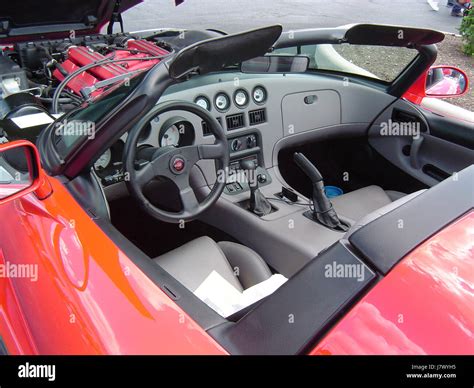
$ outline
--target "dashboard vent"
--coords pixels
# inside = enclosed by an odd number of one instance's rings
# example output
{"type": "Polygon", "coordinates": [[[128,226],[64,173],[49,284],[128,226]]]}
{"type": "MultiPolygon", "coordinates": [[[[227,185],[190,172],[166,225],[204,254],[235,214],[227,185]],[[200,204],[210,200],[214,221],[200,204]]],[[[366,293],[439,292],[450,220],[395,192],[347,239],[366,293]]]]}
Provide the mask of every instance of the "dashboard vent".
{"type": "MultiPolygon", "coordinates": [[[[211,136],[212,134],[208,125],[207,122],[203,121],[202,120],[201,126],[202,124],[202,130],[203,136],[211,136]]],[[[222,121],[220,117],[216,118],[220,125],[222,126],[222,121]]]]}
{"type": "Polygon", "coordinates": [[[249,119],[250,125],[254,125],[264,123],[266,122],[266,113],[265,109],[257,109],[259,110],[250,111],[249,114],[249,119]]]}
{"type": "Polygon", "coordinates": [[[241,113],[239,114],[231,115],[226,117],[227,128],[229,131],[241,128],[245,127],[244,126],[244,115],[245,114],[241,113]]]}

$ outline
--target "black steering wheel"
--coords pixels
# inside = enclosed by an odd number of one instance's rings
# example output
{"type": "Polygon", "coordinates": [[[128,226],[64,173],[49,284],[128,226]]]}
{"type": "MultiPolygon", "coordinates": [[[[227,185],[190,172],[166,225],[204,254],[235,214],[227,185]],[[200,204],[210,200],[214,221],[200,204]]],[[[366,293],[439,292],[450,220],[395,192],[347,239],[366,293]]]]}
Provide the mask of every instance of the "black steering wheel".
{"type": "Polygon", "coordinates": [[[205,159],[216,160],[216,173],[219,178],[219,171],[227,171],[229,164],[229,151],[225,133],[218,121],[206,110],[195,104],[184,101],[169,101],[154,106],[136,125],[129,133],[126,141],[124,161],[125,169],[129,176],[126,180],[128,188],[131,194],[142,206],[148,214],[162,221],[173,223],[193,220],[205,211],[218,200],[224,189],[226,182],[222,179],[218,179],[210,192],[204,200],[199,202],[189,182],[191,168],[200,160],[205,159]],[[185,146],[180,148],[170,147],[157,148],[150,161],[136,169],[137,143],[141,133],[147,127],[151,120],[161,114],[175,110],[186,111],[196,115],[205,122],[215,138],[215,144],[185,146]],[[172,212],[164,210],[152,204],[143,193],[144,187],[151,181],[160,176],[168,178],[174,182],[178,189],[182,204],[182,210],[178,212],[172,212]]]}

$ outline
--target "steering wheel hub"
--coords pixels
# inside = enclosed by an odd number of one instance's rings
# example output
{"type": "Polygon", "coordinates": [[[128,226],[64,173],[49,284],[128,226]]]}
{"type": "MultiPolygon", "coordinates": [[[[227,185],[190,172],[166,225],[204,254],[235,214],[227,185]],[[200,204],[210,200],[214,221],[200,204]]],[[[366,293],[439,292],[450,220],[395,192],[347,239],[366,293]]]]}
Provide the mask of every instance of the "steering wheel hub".
{"type": "Polygon", "coordinates": [[[176,174],[180,174],[184,172],[186,164],[186,162],[183,158],[179,156],[175,156],[175,157],[171,159],[170,167],[171,167],[172,172],[174,172],[176,174]]]}

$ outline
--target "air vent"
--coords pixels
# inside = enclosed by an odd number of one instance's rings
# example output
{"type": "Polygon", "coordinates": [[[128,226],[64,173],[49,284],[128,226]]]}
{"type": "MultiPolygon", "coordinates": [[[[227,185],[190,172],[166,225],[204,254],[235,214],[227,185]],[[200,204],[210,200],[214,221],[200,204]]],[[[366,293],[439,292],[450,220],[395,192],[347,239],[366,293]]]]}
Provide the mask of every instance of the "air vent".
{"type": "Polygon", "coordinates": [[[244,115],[245,114],[241,113],[239,114],[231,115],[226,117],[227,128],[229,131],[241,128],[245,127],[244,126],[244,115]]]}
{"type": "Polygon", "coordinates": [[[266,114],[265,109],[257,109],[259,110],[250,111],[249,114],[249,119],[250,125],[255,125],[263,123],[267,122],[266,121],[266,114]]]}
{"type": "MultiPolygon", "coordinates": [[[[203,136],[211,136],[212,134],[207,123],[208,122],[202,121],[202,128],[203,136]]],[[[222,121],[220,117],[216,118],[216,119],[222,127],[222,121]]]]}

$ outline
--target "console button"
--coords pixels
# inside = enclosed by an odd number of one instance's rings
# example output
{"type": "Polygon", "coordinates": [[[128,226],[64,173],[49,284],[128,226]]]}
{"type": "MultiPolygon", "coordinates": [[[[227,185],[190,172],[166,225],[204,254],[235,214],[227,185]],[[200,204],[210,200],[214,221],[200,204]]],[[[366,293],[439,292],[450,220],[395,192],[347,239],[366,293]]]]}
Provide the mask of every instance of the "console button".
{"type": "Polygon", "coordinates": [[[235,152],[240,150],[242,146],[242,143],[240,139],[234,139],[231,144],[231,150],[235,152]]]}
{"type": "Polygon", "coordinates": [[[250,148],[255,148],[257,145],[257,140],[255,135],[251,135],[247,137],[247,147],[250,148]]]}

